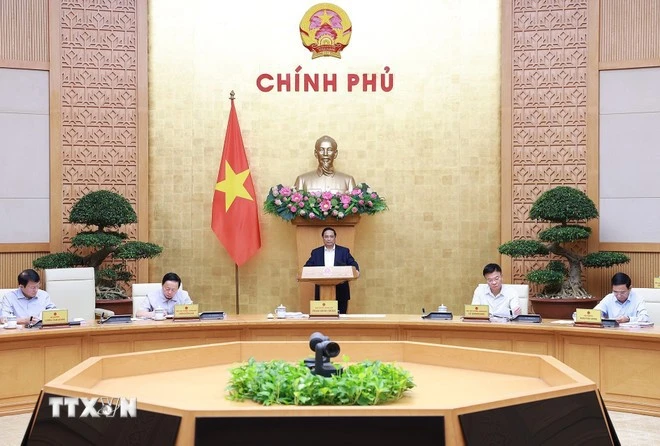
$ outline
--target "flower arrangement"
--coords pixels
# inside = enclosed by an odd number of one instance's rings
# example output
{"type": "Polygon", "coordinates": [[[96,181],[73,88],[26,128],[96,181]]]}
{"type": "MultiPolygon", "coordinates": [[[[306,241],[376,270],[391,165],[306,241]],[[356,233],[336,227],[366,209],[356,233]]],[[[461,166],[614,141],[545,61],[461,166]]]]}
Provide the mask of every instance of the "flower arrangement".
{"type": "Polygon", "coordinates": [[[271,188],[264,204],[264,212],[279,216],[287,222],[297,216],[308,219],[315,219],[324,220],[329,217],[341,219],[349,215],[374,214],[388,209],[384,199],[375,192],[365,183],[360,183],[352,191],[339,193],[314,191],[310,192],[301,190],[291,187],[284,186],[280,184],[271,188]]]}

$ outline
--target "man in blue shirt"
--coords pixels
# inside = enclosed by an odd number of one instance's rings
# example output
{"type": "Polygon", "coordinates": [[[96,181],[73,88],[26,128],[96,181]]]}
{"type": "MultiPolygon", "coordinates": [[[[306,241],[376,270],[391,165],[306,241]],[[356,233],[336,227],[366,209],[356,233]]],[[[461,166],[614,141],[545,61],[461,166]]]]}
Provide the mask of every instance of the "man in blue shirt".
{"type": "Polygon", "coordinates": [[[8,293],[2,298],[2,317],[5,318],[13,314],[17,319],[17,323],[24,325],[28,323],[32,320],[41,320],[41,311],[56,308],[48,293],[39,289],[40,281],[40,276],[34,269],[27,269],[18,274],[18,280],[19,288],[8,293]]]}
{"type": "Polygon", "coordinates": [[[631,322],[651,322],[643,298],[635,293],[631,288],[631,279],[627,274],[619,272],[614,275],[611,280],[612,288],[612,292],[603,298],[594,308],[602,312],[603,317],[613,319],[620,323],[631,322]]]}

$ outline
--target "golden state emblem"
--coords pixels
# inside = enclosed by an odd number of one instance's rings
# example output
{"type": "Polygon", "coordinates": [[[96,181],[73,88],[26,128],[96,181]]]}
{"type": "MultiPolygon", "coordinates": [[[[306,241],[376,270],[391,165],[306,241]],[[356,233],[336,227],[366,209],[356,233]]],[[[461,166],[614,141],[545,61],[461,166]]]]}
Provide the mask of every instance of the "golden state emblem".
{"type": "Polygon", "coordinates": [[[310,8],[304,15],[300,23],[300,32],[302,43],[312,54],[312,59],[329,56],[341,58],[341,52],[349,43],[352,31],[352,25],[348,16],[344,10],[334,4],[328,3],[320,3],[310,8]]]}

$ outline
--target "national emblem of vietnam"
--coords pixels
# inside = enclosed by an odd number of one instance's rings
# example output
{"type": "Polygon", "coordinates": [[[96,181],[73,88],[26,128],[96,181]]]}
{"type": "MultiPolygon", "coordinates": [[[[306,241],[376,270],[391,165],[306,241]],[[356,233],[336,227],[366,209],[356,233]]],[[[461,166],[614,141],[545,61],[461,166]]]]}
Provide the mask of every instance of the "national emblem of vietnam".
{"type": "Polygon", "coordinates": [[[331,57],[342,58],[340,53],[349,43],[352,31],[352,25],[348,16],[344,10],[334,4],[328,3],[320,3],[310,8],[304,15],[300,23],[300,33],[303,45],[312,53],[312,60],[318,57],[333,56],[331,57]]]}

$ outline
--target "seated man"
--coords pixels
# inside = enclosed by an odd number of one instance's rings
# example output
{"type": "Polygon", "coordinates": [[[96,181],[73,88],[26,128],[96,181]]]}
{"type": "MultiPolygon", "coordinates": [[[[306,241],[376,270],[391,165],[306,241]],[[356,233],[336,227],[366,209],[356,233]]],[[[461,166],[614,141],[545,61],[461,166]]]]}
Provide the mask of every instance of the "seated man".
{"type": "Polygon", "coordinates": [[[164,309],[169,315],[173,314],[175,305],[184,304],[191,304],[193,303],[187,292],[180,289],[181,283],[181,278],[175,273],[171,272],[164,275],[162,282],[162,288],[148,293],[147,298],[143,301],[141,309],[136,312],[136,317],[154,318],[156,309],[164,309]]]}
{"type": "Polygon", "coordinates": [[[34,269],[27,269],[18,274],[18,280],[19,288],[8,293],[2,298],[2,317],[5,318],[13,314],[17,319],[17,323],[24,325],[36,320],[41,320],[41,311],[56,308],[48,293],[39,289],[40,283],[40,276],[34,269]]]}
{"type": "Polygon", "coordinates": [[[485,266],[483,270],[483,275],[487,283],[478,285],[473,293],[472,305],[489,305],[490,313],[496,316],[504,316],[508,317],[521,314],[521,310],[519,298],[516,292],[512,289],[502,284],[502,272],[501,268],[498,264],[490,263],[485,266]]]}
{"type": "Polygon", "coordinates": [[[601,311],[603,317],[613,319],[620,323],[625,322],[651,322],[643,298],[637,295],[634,290],[631,290],[631,279],[626,273],[618,272],[611,278],[612,292],[604,297],[594,308],[601,311]]]}

